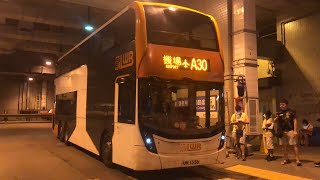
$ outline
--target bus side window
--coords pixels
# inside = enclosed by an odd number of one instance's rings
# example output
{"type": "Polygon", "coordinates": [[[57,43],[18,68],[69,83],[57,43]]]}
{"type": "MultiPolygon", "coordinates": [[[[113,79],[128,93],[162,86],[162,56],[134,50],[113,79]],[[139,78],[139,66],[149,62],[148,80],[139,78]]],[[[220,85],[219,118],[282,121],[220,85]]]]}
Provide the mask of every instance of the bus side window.
{"type": "Polygon", "coordinates": [[[129,77],[125,77],[127,78],[120,78],[117,83],[118,83],[119,87],[118,96],[118,122],[123,123],[134,124],[135,122],[135,82],[129,77]]]}

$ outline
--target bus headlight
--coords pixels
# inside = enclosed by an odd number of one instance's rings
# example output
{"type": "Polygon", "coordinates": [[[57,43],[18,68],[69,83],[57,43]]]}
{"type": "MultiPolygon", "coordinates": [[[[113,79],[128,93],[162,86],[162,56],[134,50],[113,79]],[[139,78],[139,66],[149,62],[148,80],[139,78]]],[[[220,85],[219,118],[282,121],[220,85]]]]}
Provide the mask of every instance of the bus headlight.
{"type": "Polygon", "coordinates": [[[222,135],[221,138],[221,140],[225,140],[225,135],[222,135]]]}
{"type": "Polygon", "coordinates": [[[148,132],[144,132],[143,134],[143,138],[144,142],[145,145],[148,150],[149,151],[153,153],[157,153],[157,151],[154,140],[152,134],[148,132]]]}

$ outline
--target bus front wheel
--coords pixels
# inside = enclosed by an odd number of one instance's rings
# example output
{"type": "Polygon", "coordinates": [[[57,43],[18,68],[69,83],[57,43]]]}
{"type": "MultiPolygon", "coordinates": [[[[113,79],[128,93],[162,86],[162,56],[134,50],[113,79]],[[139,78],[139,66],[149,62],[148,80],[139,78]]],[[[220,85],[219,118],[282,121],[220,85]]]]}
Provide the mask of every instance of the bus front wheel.
{"type": "Polygon", "coordinates": [[[58,129],[58,136],[60,141],[63,142],[64,140],[64,135],[63,128],[61,124],[59,124],[58,129]]]}
{"type": "Polygon", "coordinates": [[[101,147],[101,155],[102,161],[107,167],[112,168],[114,167],[114,163],[112,161],[112,145],[111,138],[108,138],[108,136],[104,136],[101,147]]]}

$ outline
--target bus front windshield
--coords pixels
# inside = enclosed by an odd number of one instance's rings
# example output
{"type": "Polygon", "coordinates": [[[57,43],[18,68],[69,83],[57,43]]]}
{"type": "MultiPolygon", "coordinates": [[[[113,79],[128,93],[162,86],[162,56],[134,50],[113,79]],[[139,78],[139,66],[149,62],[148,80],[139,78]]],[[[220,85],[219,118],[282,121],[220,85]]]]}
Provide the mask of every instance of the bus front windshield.
{"type": "Polygon", "coordinates": [[[171,137],[181,138],[184,137],[190,138],[204,136],[208,137],[213,134],[216,134],[222,130],[223,126],[223,121],[221,107],[223,102],[221,86],[211,86],[204,82],[197,82],[188,80],[178,81],[163,80],[155,77],[150,78],[139,79],[139,118],[140,124],[144,126],[171,137]],[[209,103],[205,102],[210,99],[209,103]]]}
{"type": "Polygon", "coordinates": [[[218,46],[217,35],[212,21],[209,17],[192,11],[176,8],[171,7],[151,6],[145,6],[146,21],[147,31],[147,36],[148,42],[153,44],[164,45],[197,49],[215,51],[219,50],[218,46]]]}

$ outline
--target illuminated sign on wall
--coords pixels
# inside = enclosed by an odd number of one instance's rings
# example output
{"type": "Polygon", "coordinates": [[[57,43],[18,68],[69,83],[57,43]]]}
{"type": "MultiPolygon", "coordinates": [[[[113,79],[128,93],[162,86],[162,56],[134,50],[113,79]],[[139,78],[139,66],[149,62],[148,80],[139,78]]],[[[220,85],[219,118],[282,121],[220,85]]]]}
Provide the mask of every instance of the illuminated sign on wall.
{"type": "Polygon", "coordinates": [[[165,68],[170,69],[188,70],[203,71],[210,71],[210,69],[209,64],[210,66],[209,60],[205,59],[196,58],[186,57],[175,56],[167,55],[163,55],[163,62],[165,66],[165,68]]]}

